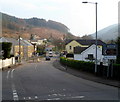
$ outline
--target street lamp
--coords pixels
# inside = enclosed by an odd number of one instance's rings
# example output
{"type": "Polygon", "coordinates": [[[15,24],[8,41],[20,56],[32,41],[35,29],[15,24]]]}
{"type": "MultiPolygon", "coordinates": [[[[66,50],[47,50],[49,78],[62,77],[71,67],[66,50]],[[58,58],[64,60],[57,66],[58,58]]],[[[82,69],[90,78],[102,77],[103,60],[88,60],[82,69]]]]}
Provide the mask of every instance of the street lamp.
{"type": "Polygon", "coordinates": [[[96,6],[96,52],[95,65],[95,73],[97,73],[97,5],[99,3],[95,2],[89,2],[85,1],[81,3],[88,3],[95,4],[96,6]]]}

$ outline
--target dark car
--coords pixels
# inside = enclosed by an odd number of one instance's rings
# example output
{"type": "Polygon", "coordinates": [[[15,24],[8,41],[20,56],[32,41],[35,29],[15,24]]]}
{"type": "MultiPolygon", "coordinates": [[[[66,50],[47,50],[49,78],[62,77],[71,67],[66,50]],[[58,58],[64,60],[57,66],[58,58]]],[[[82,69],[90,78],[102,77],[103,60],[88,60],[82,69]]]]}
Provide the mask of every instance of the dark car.
{"type": "Polygon", "coordinates": [[[48,56],[46,56],[46,60],[50,60],[50,57],[48,56]]]}

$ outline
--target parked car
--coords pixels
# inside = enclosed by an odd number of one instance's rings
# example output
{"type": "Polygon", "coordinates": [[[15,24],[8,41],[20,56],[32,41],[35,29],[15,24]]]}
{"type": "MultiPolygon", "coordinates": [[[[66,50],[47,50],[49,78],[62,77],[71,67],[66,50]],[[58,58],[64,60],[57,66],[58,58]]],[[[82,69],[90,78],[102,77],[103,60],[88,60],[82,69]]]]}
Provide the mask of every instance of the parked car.
{"type": "Polygon", "coordinates": [[[47,60],[50,60],[50,57],[48,56],[47,55],[45,59],[47,60]]]}
{"type": "Polygon", "coordinates": [[[49,57],[53,57],[53,52],[51,50],[49,53],[49,57]]]}

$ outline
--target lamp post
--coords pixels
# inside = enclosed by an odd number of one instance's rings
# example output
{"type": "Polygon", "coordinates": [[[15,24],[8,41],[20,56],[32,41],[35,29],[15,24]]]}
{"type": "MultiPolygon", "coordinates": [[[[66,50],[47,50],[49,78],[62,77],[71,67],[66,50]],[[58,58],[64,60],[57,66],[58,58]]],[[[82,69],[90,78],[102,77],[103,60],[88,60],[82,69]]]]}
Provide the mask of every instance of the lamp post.
{"type": "Polygon", "coordinates": [[[19,34],[19,36],[19,65],[21,62],[21,44],[20,39],[21,41],[20,36],[19,34]]]}
{"type": "Polygon", "coordinates": [[[99,3],[95,2],[89,2],[85,1],[81,3],[88,3],[95,4],[96,8],[95,11],[96,9],[96,52],[95,65],[95,73],[97,73],[97,43],[98,45],[97,38],[97,4],[99,3]]]}

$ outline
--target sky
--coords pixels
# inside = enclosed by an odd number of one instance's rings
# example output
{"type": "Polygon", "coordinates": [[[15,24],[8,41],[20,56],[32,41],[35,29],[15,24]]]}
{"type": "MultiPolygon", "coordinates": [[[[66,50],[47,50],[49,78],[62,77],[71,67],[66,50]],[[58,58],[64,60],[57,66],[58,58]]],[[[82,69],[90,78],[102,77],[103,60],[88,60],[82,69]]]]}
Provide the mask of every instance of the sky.
{"type": "Polygon", "coordinates": [[[118,22],[118,4],[119,0],[0,0],[0,12],[4,13],[20,18],[30,18],[34,17],[41,18],[48,20],[52,20],[63,23],[64,24],[69,28],[71,33],[77,36],[81,36],[91,34],[95,32],[96,23],[95,22],[95,4],[87,3],[88,4],[83,4],[82,1],[95,2],[99,3],[98,4],[98,11],[97,9],[98,15],[98,31],[108,26],[119,23],[118,22]]]}

